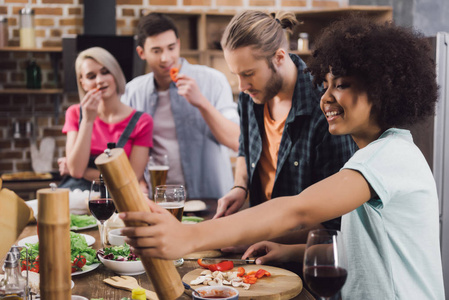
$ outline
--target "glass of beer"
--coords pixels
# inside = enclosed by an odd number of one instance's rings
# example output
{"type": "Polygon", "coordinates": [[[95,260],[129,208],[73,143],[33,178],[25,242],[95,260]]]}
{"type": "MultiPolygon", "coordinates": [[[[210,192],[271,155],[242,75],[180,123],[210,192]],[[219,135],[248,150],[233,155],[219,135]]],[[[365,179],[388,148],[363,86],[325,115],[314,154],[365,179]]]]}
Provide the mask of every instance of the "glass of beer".
{"type": "Polygon", "coordinates": [[[150,197],[152,195],[154,200],[155,189],[157,186],[166,184],[167,172],[168,174],[169,166],[168,157],[167,155],[163,155],[159,160],[155,157],[154,156],[150,156],[148,165],[149,175],[150,173],[151,192],[149,193],[150,197]]]}
{"type": "MultiPolygon", "coordinates": [[[[156,187],[154,194],[154,202],[166,209],[181,222],[183,214],[186,197],[185,189],[183,185],[161,185],[156,187]]],[[[184,262],[183,257],[174,261],[175,266],[181,266],[184,262]]]]}

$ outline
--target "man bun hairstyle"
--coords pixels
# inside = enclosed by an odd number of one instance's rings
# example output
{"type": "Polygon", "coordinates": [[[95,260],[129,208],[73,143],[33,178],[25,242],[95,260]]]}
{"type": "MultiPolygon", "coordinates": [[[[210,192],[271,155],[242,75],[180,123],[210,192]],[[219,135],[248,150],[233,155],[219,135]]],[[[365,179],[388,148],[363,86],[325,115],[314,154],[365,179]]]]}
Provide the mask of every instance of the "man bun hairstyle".
{"type": "Polygon", "coordinates": [[[222,49],[234,50],[243,47],[250,46],[257,50],[258,53],[266,57],[270,57],[275,53],[277,49],[281,48],[290,49],[283,30],[292,30],[297,23],[296,17],[293,12],[279,12],[268,14],[262,11],[248,10],[240,13],[234,16],[226,28],[221,41],[222,49]]]}

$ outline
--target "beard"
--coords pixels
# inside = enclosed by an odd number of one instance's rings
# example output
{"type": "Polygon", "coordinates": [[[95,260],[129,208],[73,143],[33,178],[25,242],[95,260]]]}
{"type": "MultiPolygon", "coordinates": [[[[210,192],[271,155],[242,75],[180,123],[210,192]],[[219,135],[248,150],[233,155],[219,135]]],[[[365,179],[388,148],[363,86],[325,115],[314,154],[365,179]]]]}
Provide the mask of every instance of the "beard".
{"type": "Polygon", "coordinates": [[[283,84],[283,80],[282,76],[273,69],[272,74],[272,75],[267,82],[265,89],[262,92],[263,98],[261,99],[254,99],[253,97],[253,101],[258,104],[264,104],[273,98],[278,94],[281,89],[283,84]]]}

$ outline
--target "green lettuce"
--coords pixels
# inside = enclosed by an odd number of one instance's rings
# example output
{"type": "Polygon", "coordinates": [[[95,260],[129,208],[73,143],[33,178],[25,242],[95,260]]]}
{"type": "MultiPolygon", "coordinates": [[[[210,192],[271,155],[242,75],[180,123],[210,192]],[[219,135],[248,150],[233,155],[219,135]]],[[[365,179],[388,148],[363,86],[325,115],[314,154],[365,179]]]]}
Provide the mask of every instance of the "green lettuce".
{"type": "Polygon", "coordinates": [[[70,214],[70,227],[72,230],[76,230],[80,228],[86,227],[88,226],[97,224],[97,220],[92,216],[86,215],[78,215],[70,214]]]}

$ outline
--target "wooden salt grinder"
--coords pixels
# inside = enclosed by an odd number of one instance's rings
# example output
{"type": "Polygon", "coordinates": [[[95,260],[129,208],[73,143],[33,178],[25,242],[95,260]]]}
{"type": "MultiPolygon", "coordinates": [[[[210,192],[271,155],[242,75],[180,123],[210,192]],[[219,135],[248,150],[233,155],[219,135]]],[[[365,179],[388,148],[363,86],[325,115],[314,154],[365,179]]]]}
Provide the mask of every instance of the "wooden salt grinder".
{"type": "Polygon", "coordinates": [[[71,261],[70,238],[69,193],[69,189],[56,189],[56,184],[52,183],[50,188],[37,190],[38,205],[39,247],[40,269],[40,290],[41,298],[47,300],[71,300],[71,261]]]}
{"type": "MultiPolygon", "coordinates": [[[[100,171],[112,196],[116,207],[119,212],[136,211],[151,211],[140,188],[135,174],[123,149],[118,148],[106,149],[105,152],[95,159],[95,163],[100,171]]],[[[147,257],[141,257],[142,262],[146,271],[147,275],[151,281],[160,300],[172,300],[182,296],[184,289],[180,276],[171,260],[164,260],[147,257]]],[[[147,224],[125,222],[127,226],[147,226],[147,224]]]]}

